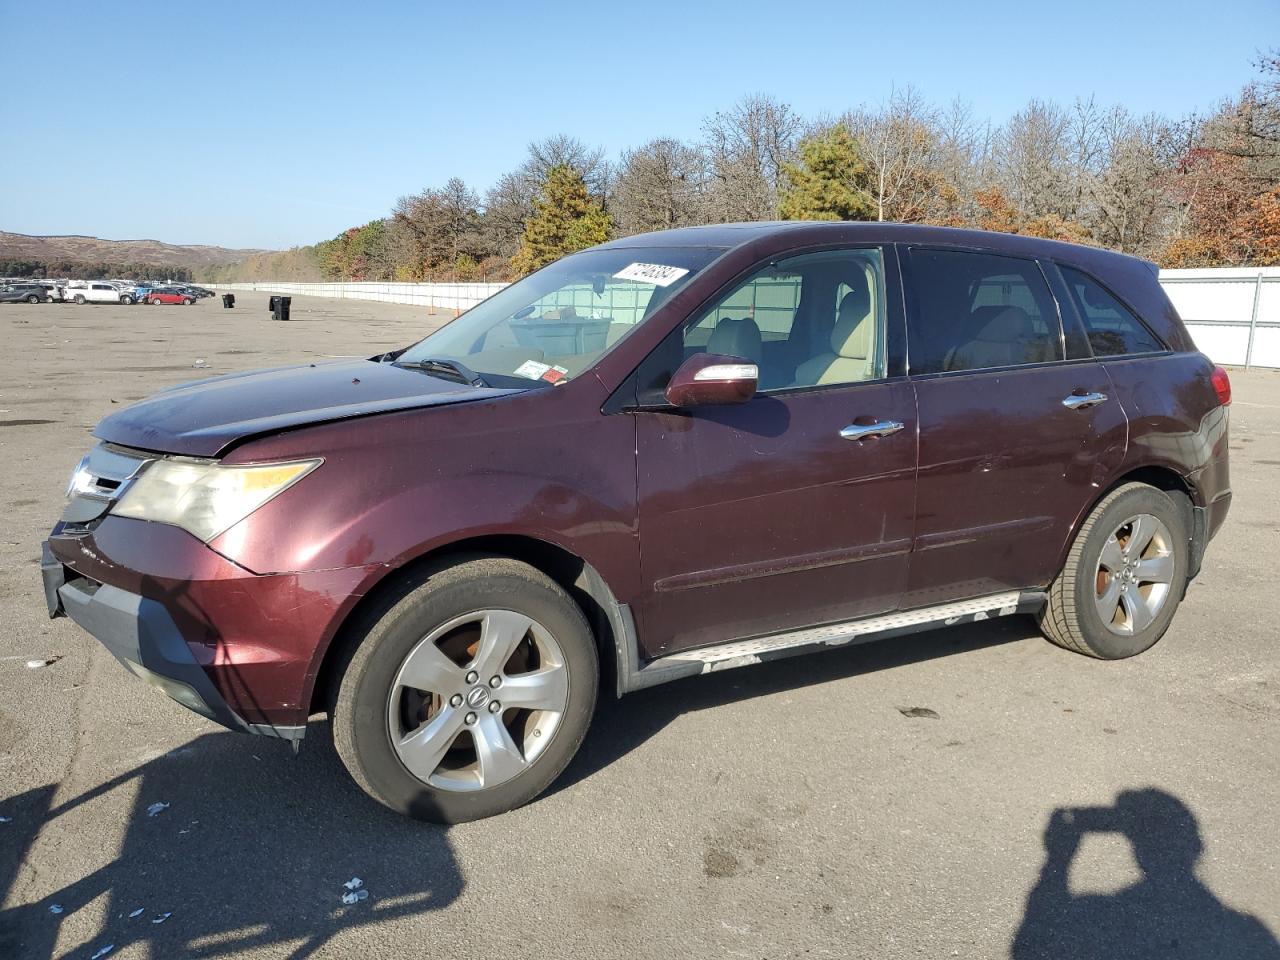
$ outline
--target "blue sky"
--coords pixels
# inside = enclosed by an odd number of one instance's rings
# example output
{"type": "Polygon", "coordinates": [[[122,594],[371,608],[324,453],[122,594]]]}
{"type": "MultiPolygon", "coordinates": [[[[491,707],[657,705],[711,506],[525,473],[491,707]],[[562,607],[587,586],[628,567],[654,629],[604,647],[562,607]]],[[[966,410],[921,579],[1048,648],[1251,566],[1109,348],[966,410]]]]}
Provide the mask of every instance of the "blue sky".
{"type": "Polygon", "coordinates": [[[658,135],[697,138],[702,118],[753,91],[773,94],[810,116],[883,100],[894,86],[914,85],[933,101],[967,100],[976,115],[1000,122],[1033,96],[1067,102],[1079,96],[1172,115],[1208,108],[1255,76],[1252,62],[1262,47],[1280,44],[1280,0],[1243,0],[1228,4],[1156,3],[804,2],[560,2],[381,3],[273,2],[39,4],[0,0],[0,84],[7,115],[0,129],[0,229],[277,248],[321,239],[385,213],[398,196],[460,176],[480,191],[522,161],[528,141],[563,131],[616,152],[658,135]]]}

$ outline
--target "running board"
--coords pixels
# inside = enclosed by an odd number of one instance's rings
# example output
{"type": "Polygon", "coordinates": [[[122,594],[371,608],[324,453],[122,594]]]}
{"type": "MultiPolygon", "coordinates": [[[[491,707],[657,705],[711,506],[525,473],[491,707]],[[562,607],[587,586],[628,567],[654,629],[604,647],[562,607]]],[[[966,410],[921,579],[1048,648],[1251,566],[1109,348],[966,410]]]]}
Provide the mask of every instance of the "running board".
{"type": "Polygon", "coordinates": [[[640,666],[634,654],[628,663],[619,663],[619,695],[684,677],[720,671],[781,658],[822,651],[952,625],[1038,611],[1047,598],[1043,591],[1013,591],[995,595],[771,635],[685,651],[658,658],[640,666]]]}

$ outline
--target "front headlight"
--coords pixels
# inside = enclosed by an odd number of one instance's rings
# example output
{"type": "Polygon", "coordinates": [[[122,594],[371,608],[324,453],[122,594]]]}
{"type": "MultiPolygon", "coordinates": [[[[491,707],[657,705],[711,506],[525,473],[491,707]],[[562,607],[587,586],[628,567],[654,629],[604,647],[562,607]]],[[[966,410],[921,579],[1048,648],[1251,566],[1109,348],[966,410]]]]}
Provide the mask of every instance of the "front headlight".
{"type": "Polygon", "coordinates": [[[115,515],[172,524],[184,529],[206,543],[249,515],[317,467],[322,461],[317,459],[264,465],[228,466],[215,463],[178,460],[157,460],[150,464],[132,483],[112,511],[115,515]]]}

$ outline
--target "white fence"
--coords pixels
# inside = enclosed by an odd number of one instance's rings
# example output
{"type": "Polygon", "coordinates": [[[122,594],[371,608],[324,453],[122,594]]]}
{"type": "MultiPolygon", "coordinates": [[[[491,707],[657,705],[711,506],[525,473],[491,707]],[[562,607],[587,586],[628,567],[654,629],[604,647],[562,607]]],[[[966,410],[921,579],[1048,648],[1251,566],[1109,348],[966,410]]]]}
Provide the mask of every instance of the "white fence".
{"type": "Polygon", "coordinates": [[[1173,269],[1160,271],[1160,281],[1201,350],[1217,363],[1244,366],[1280,367],[1280,267],[1260,268],[1173,269]]]}
{"type": "Polygon", "coordinates": [[[288,295],[302,295],[396,303],[438,308],[467,310],[507,285],[503,283],[411,283],[389,282],[338,282],[316,283],[294,282],[241,282],[236,283],[208,284],[210,288],[227,292],[254,291],[288,295]]]}
{"type": "MultiPolygon", "coordinates": [[[[1174,303],[1200,349],[1217,363],[1241,366],[1280,367],[1280,267],[1250,268],[1181,269],[1161,271],[1160,282],[1174,303]]],[[[505,287],[502,283],[407,283],[375,282],[323,283],[259,282],[210,285],[225,292],[238,290],[400,303],[451,310],[466,310],[505,287]]]]}

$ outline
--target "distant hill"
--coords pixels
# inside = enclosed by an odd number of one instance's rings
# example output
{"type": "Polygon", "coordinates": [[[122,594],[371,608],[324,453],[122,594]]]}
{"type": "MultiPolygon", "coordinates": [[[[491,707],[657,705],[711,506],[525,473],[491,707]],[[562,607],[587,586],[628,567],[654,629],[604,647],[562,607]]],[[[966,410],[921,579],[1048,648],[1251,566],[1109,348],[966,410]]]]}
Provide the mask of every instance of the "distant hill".
{"type": "Polygon", "coordinates": [[[32,236],[0,230],[0,260],[35,260],[51,262],[123,263],[160,266],[185,266],[194,270],[240,262],[252,256],[269,252],[257,249],[230,249],[217,246],[171,244],[149,239],[137,240],[107,240],[85,236],[32,236]]]}

